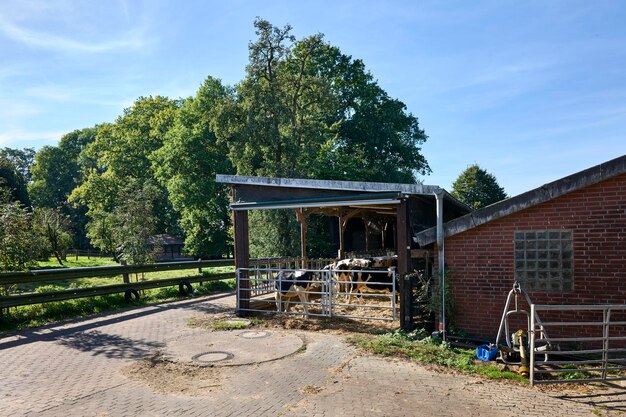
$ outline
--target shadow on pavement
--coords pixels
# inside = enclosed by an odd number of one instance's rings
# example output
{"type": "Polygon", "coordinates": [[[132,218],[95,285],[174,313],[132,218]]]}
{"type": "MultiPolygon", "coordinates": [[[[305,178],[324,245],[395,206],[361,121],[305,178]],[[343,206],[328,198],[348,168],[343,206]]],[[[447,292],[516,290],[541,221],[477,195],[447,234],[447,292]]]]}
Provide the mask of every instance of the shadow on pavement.
{"type": "Polygon", "coordinates": [[[612,390],[608,392],[598,392],[587,394],[568,394],[557,396],[555,398],[580,404],[584,404],[603,409],[621,413],[626,412],[626,388],[617,384],[611,384],[607,383],[606,385],[612,390]],[[615,391],[616,388],[619,391],[615,391]]]}
{"type": "Polygon", "coordinates": [[[39,327],[18,332],[0,338],[0,351],[14,347],[40,341],[56,341],[65,339],[69,336],[111,324],[118,323],[174,309],[190,309],[198,311],[215,313],[232,310],[231,308],[214,304],[203,305],[201,304],[230,297],[234,294],[228,292],[183,301],[179,300],[130,308],[122,311],[118,310],[87,317],[54,323],[39,327]]]}
{"type": "Polygon", "coordinates": [[[60,337],[57,341],[61,345],[82,351],[91,353],[92,356],[98,356],[103,355],[108,358],[123,359],[141,359],[154,353],[155,349],[162,348],[165,344],[156,342],[150,342],[139,339],[132,339],[116,335],[112,335],[95,330],[93,331],[76,333],[60,337]]]}

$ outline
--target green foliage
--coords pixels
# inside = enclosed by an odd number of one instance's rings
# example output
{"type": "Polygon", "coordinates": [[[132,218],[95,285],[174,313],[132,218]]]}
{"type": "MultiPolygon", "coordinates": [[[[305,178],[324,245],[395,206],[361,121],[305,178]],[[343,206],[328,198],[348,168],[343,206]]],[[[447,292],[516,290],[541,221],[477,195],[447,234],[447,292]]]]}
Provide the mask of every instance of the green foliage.
{"type": "Polygon", "coordinates": [[[36,269],[46,269],[69,268],[89,267],[98,266],[110,266],[119,265],[109,257],[80,256],[76,257],[70,253],[65,261],[62,267],[58,265],[58,261],[54,258],[47,260],[39,260],[36,269]]]}
{"type": "Polygon", "coordinates": [[[33,220],[34,224],[34,231],[46,245],[46,249],[52,252],[61,266],[66,258],[67,250],[72,246],[72,239],[69,231],[70,227],[69,217],[61,213],[60,209],[48,208],[35,208],[33,220]]]}
{"type": "Polygon", "coordinates": [[[250,235],[250,257],[267,257],[296,256],[300,255],[300,227],[295,214],[292,210],[258,210],[249,213],[250,235]]]}
{"type": "Polygon", "coordinates": [[[46,146],[40,149],[35,156],[35,162],[32,168],[32,182],[29,186],[29,191],[34,208],[60,208],[62,213],[70,218],[70,231],[73,238],[72,246],[79,248],[88,248],[88,241],[86,237],[87,207],[78,201],[69,204],[68,199],[74,189],[82,184],[84,175],[93,164],[84,156],[86,147],[95,140],[98,130],[97,126],[73,131],[63,136],[57,146],[46,146]]]}
{"type": "Polygon", "coordinates": [[[448,344],[432,338],[416,339],[412,334],[401,331],[396,331],[388,334],[378,336],[364,335],[355,336],[347,339],[353,344],[365,350],[379,355],[404,357],[419,363],[435,365],[458,370],[466,373],[479,375],[489,379],[507,379],[520,382],[527,382],[527,380],[513,372],[500,370],[496,366],[488,364],[475,364],[475,351],[450,347],[448,344]]]}
{"type": "MultiPolygon", "coordinates": [[[[117,247],[113,234],[113,214],[103,211],[94,211],[91,215],[91,219],[87,226],[87,236],[90,240],[92,245],[103,252],[113,254],[115,255],[117,247]]],[[[118,258],[114,256],[116,260],[118,258]]]]}
{"type": "Polygon", "coordinates": [[[25,206],[30,207],[30,199],[28,194],[26,181],[25,177],[18,172],[13,162],[1,156],[0,157],[0,190],[2,190],[3,198],[7,197],[10,200],[19,202],[25,206]]]}
{"type": "Polygon", "coordinates": [[[18,202],[0,201],[0,271],[14,271],[25,270],[32,266],[39,255],[41,251],[41,242],[33,231],[32,222],[32,216],[31,212],[18,202]]]}
{"type": "Polygon", "coordinates": [[[430,310],[439,316],[441,312],[442,302],[445,294],[445,308],[446,324],[449,329],[453,325],[456,312],[456,304],[451,290],[453,282],[455,278],[455,271],[446,268],[445,273],[445,282],[443,286],[441,284],[441,278],[438,272],[434,277],[435,282],[431,284],[431,296],[428,304],[430,310]]]}
{"type": "MultiPolygon", "coordinates": [[[[86,169],[84,182],[72,191],[70,198],[74,203],[78,202],[87,206],[89,217],[93,219],[100,212],[111,213],[125,203],[119,197],[125,195],[121,191],[131,182],[142,184],[155,179],[151,156],[163,146],[164,138],[173,124],[179,103],[166,98],[158,97],[140,98],[117,119],[115,123],[99,125],[95,140],[87,145],[86,149],[79,155],[86,169]]],[[[165,189],[157,186],[157,192],[151,212],[156,220],[156,233],[178,233],[177,214],[172,208],[165,189]]]]}
{"type": "Polygon", "coordinates": [[[481,168],[476,163],[465,169],[453,183],[451,194],[469,206],[475,209],[481,208],[507,198],[507,195],[502,187],[500,187],[494,175],[481,168]]]}
{"type": "MultiPolygon", "coordinates": [[[[121,250],[120,242],[125,241],[123,253],[138,252],[139,238],[129,247],[130,235],[120,240],[117,224],[130,225],[129,219],[122,220],[124,210],[129,208],[124,190],[131,185],[136,190],[151,188],[151,207],[144,206],[154,233],[184,234],[186,251],[199,256],[218,256],[232,252],[231,223],[227,189],[214,181],[216,173],[266,176],[397,182],[413,182],[431,170],[420,150],[427,137],[403,102],[390,97],[379,85],[362,61],[344,54],[318,34],[296,40],[289,25],[279,28],[260,18],[254,22],[257,39],[249,44],[249,58],[245,78],[234,87],[225,86],[218,80],[208,76],[194,97],[183,100],[173,100],[163,97],[140,97],[113,122],[71,132],[64,136],[57,147],[44,147],[36,154],[30,191],[35,207],[60,208],[71,220],[75,247],[87,247],[87,235],[93,245],[107,252],[121,250]]],[[[299,226],[293,213],[276,212],[251,215],[251,249],[253,256],[294,255],[299,253],[299,226]]],[[[310,218],[309,223],[309,255],[326,254],[330,251],[324,220],[310,218]]],[[[12,160],[28,161],[28,149],[11,155],[12,160]]],[[[10,185],[12,191],[20,188],[10,185]]]]}
{"type": "MultiPolygon", "coordinates": [[[[129,304],[125,302],[122,294],[109,295],[31,305],[14,308],[0,320],[0,333],[37,326],[57,321],[128,308],[129,304]]],[[[173,286],[144,291],[141,299],[132,305],[139,306],[157,302],[180,299],[178,288],[173,286]]],[[[217,291],[225,291],[234,289],[234,280],[205,282],[203,285],[195,286],[194,294],[199,296],[213,293],[217,291]]],[[[36,292],[45,292],[61,290],[67,287],[52,285],[39,286],[36,292]]],[[[173,271],[179,274],[181,271],[173,271]]]]}
{"type": "Polygon", "coordinates": [[[230,223],[229,196],[226,186],[215,183],[215,174],[220,173],[228,173],[233,170],[222,146],[218,145],[212,126],[220,103],[229,95],[229,91],[219,80],[209,77],[197,92],[196,97],[185,101],[178,112],[173,126],[168,133],[162,147],[153,154],[152,158],[156,177],[167,190],[173,208],[180,213],[180,222],[186,236],[185,245],[186,251],[197,256],[217,256],[227,254],[231,245],[227,231],[230,223]]]}
{"type": "Polygon", "coordinates": [[[156,186],[149,181],[142,185],[136,179],[120,190],[118,200],[122,203],[114,209],[110,218],[111,222],[112,238],[115,245],[115,252],[119,254],[119,258],[131,264],[142,264],[154,262],[154,253],[156,249],[149,246],[148,238],[155,233],[155,226],[156,220],[153,213],[154,202],[159,196],[159,191],[156,186]]]}
{"type": "Polygon", "coordinates": [[[76,130],[65,135],[61,138],[58,146],[46,146],[40,149],[35,156],[35,162],[32,168],[32,183],[29,188],[34,207],[45,207],[54,208],[66,206],[68,197],[75,187],[79,186],[82,182],[83,167],[81,163],[81,154],[90,143],[94,142],[97,134],[97,127],[76,130]]]}
{"type": "MultiPolygon", "coordinates": [[[[406,111],[406,106],[400,101],[390,98],[365,68],[363,62],[341,53],[339,49],[325,42],[321,33],[298,40],[292,37],[290,25],[280,28],[258,18],[255,22],[257,40],[249,45],[250,54],[246,77],[236,88],[236,94],[223,102],[215,123],[217,137],[228,146],[229,155],[238,175],[380,181],[415,182],[417,175],[431,171],[419,148],[427,137],[419,127],[417,119],[406,111]]],[[[268,255],[272,252],[284,255],[293,253],[299,227],[293,216],[262,214],[250,218],[252,253],[268,255]],[[279,220],[277,224],[269,225],[270,220],[279,220]]]]}
{"type": "Polygon", "coordinates": [[[219,320],[211,322],[210,326],[213,330],[218,331],[237,330],[247,328],[249,325],[249,323],[244,321],[232,321],[219,320]]]}
{"type": "Polygon", "coordinates": [[[34,148],[15,149],[6,147],[0,149],[0,159],[4,159],[10,162],[14,166],[16,171],[23,177],[26,183],[31,182],[31,168],[34,162],[35,152],[34,148]]]}

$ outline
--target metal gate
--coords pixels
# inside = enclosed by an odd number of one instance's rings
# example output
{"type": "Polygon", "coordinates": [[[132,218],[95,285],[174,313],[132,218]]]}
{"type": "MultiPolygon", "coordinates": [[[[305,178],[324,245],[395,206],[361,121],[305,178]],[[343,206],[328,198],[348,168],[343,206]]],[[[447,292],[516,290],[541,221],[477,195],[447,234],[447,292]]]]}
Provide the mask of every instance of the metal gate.
{"type": "Polygon", "coordinates": [[[626,380],[626,305],[539,305],[531,304],[530,361],[530,384],[607,381],[626,380]],[[541,321],[539,312],[550,312],[550,321],[541,321]],[[542,327],[550,329],[549,335],[558,337],[547,338],[541,335],[542,327]],[[547,379],[537,379],[537,375],[546,375],[547,379]],[[547,359],[537,361],[537,356],[547,359]]]}
{"type": "Polygon", "coordinates": [[[386,270],[364,269],[360,270],[302,269],[270,268],[256,267],[254,268],[238,268],[236,274],[238,283],[237,288],[238,305],[240,311],[267,312],[309,316],[354,318],[391,321],[396,319],[396,270],[386,270]],[[240,306],[250,304],[245,309],[240,306]]]}

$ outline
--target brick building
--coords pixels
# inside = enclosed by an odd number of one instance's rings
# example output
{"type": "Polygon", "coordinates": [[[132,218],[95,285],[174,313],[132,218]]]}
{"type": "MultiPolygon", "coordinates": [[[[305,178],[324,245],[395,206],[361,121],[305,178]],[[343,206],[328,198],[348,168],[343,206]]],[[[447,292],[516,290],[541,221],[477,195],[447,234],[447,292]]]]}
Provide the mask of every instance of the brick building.
{"type": "MultiPolygon", "coordinates": [[[[451,295],[456,303],[455,327],[466,331],[469,335],[493,340],[497,332],[507,294],[517,279],[535,304],[626,304],[626,155],[468,214],[445,223],[445,264],[449,274],[451,295]]],[[[431,228],[415,234],[414,239],[422,248],[436,248],[436,229],[431,228]]]]}

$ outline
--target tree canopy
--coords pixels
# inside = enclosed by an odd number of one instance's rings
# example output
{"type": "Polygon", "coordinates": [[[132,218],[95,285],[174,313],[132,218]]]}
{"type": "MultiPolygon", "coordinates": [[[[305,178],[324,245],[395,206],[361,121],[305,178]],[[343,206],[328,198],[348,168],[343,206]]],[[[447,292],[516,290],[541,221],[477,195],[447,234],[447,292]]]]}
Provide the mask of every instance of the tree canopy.
{"type": "Polygon", "coordinates": [[[453,184],[451,194],[464,203],[475,209],[481,208],[507,198],[505,191],[498,183],[494,175],[489,173],[476,164],[467,167],[459,176],[453,184]]]}
{"type": "MultiPolygon", "coordinates": [[[[258,40],[249,44],[249,60],[245,78],[236,86],[235,91],[222,106],[215,125],[218,138],[228,146],[230,159],[238,175],[248,175],[414,183],[419,175],[427,174],[430,169],[420,149],[427,137],[414,116],[407,112],[404,103],[388,96],[366,69],[363,62],[342,53],[340,49],[325,42],[321,33],[297,41],[291,33],[291,26],[277,27],[265,20],[257,19],[254,23],[258,40]]],[[[257,230],[251,237],[252,255],[267,256],[275,253],[292,254],[298,249],[298,228],[293,213],[278,211],[251,214],[251,229],[257,230]]]]}
{"type": "Polygon", "coordinates": [[[15,168],[18,173],[22,175],[27,183],[31,181],[31,168],[34,162],[35,155],[36,153],[34,148],[30,148],[18,149],[5,147],[0,149],[0,157],[9,161],[15,168]]]}
{"type": "Polygon", "coordinates": [[[2,195],[12,201],[17,201],[26,206],[30,206],[30,200],[27,188],[26,178],[19,172],[12,161],[1,156],[0,157],[0,189],[3,190],[2,195]]]}
{"type": "MultiPolygon", "coordinates": [[[[413,183],[431,171],[420,147],[428,138],[404,103],[388,95],[360,59],[354,59],[326,41],[321,33],[296,39],[290,26],[278,27],[258,17],[254,23],[257,38],[249,43],[249,59],[244,79],[230,87],[209,75],[193,97],[175,100],[160,96],[140,97],[113,122],[71,132],[63,137],[58,146],[45,146],[36,154],[32,174],[29,190],[35,207],[57,209],[70,218],[75,244],[83,244],[86,229],[92,245],[134,261],[143,257],[141,243],[147,233],[184,235],[186,252],[199,256],[220,256],[230,252],[231,220],[226,186],[215,183],[215,173],[263,176],[413,183]],[[146,228],[132,222],[127,214],[131,212],[144,219],[146,228]]],[[[292,211],[264,211],[251,214],[251,250],[253,256],[290,255],[298,252],[299,227],[292,211]]],[[[26,161],[17,170],[31,166],[26,150],[21,154],[11,153],[13,160],[26,161]]],[[[314,219],[313,234],[324,233],[325,223],[314,219]]],[[[316,242],[325,240],[311,235],[316,242]]]]}
{"type": "Polygon", "coordinates": [[[216,173],[232,173],[232,165],[226,156],[224,148],[217,141],[213,127],[215,118],[222,102],[228,98],[231,93],[230,89],[222,85],[219,80],[208,77],[195,96],[185,101],[177,113],[173,126],[169,131],[161,148],[154,153],[153,159],[156,178],[167,190],[172,206],[180,215],[180,224],[186,235],[185,245],[188,252],[197,255],[216,255],[228,253],[229,248],[228,227],[230,223],[229,196],[225,185],[214,182],[216,173]]]}

